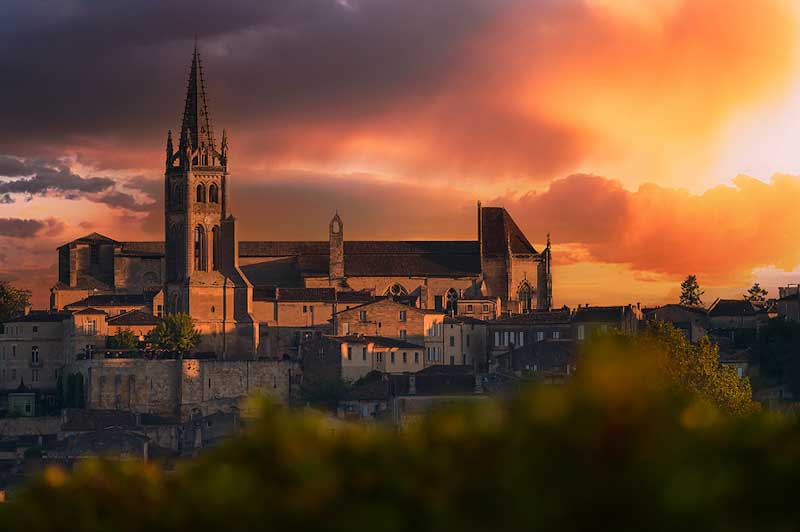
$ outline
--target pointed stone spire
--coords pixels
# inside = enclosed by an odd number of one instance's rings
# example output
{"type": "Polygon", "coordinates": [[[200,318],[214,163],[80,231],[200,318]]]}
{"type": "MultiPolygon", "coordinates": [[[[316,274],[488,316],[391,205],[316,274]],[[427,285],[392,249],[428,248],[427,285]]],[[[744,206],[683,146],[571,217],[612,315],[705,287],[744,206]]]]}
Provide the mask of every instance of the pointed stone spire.
{"type": "Polygon", "coordinates": [[[168,130],[168,134],[166,146],[166,168],[169,169],[172,164],[172,159],[174,154],[172,138],[171,134],[171,130],[168,130]]]}
{"type": "Polygon", "coordinates": [[[186,95],[185,106],[182,123],[180,145],[182,149],[186,149],[187,144],[191,146],[193,152],[205,145],[211,154],[215,152],[215,145],[211,119],[208,111],[202,66],[199,51],[195,42],[186,95]]]}

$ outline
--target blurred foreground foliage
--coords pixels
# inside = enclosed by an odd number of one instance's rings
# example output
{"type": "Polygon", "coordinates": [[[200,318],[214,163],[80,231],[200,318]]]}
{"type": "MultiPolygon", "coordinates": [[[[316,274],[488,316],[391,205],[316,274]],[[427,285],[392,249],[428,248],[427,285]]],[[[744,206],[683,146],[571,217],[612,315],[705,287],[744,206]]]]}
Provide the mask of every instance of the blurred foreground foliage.
{"type": "Polygon", "coordinates": [[[255,404],[256,416],[243,434],[168,473],[155,464],[91,460],[72,473],[50,467],[9,503],[0,506],[0,529],[9,531],[258,530],[402,531],[573,530],[792,530],[797,528],[797,510],[791,494],[800,481],[800,424],[792,417],[758,412],[725,394],[727,373],[684,359],[680,353],[665,353],[663,341],[688,350],[677,338],[655,328],[636,339],[610,336],[593,343],[571,384],[534,386],[505,401],[473,401],[436,410],[399,432],[385,427],[347,424],[262,403],[255,404]]]}

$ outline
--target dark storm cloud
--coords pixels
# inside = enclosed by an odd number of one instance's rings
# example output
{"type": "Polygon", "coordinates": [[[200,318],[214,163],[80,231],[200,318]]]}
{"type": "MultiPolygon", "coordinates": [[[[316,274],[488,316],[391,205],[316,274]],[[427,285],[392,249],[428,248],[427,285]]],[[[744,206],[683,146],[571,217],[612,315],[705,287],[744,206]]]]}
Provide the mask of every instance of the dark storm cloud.
{"type": "MultiPolygon", "coordinates": [[[[56,196],[71,200],[89,199],[91,201],[129,210],[141,211],[150,209],[150,203],[139,203],[133,195],[117,189],[117,182],[109,177],[83,177],[71,171],[68,165],[60,161],[48,161],[40,159],[27,159],[0,154],[0,203],[5,204],[16,203],[15,195],[22,195],[28,199],[32,196],[41,195],[56,196]]],[[[146,196],[148,191],[142,191],[146,196]]]]}
{"type": "Polygon", "coordinates": [[[14,201],[9,194],[43,195],[49,193],[55,193],[67,197],[74,196],[78,193],[95,193],[110,189],[114,186],[114,180],[106,177],[92,177],[84,178],[72,172],[67,165],[54,161],[28,160],[7,156],[0,156],[0,178],[18,178],[0,182],[0,193],[9,203],[14,201]]]}
{"type": "Polygon", "coordinates": [[[64,223],[53,218],[45,220],[26,219],[14,218],[0,218],[0,237],[25,238],[30,238],[45,233],[50,236],[58,234],[64,230],[64,223]]]}
{"type": "Polygon", "coordinates": [[[394,95],[406,94],[434,82],[443,74],[454,43],[469,35],[505,3],[476,0],[341,1],[325,0],[230,1],[118,2],[73,1],[55,4],[19,0],[5,3],[0,29],[0,69],[3,78],[15,82],[0,84],[0,114],[5,118],[0,138],[24,154],[43,142],[91,145],[86,136],[107,139],[123,147],[126,140],[160,143],[165,128],[176,128],[182,109],[183,92],[192,39],[198,34],[207,65],[210,98],[217,123],[310,114],[369,114],[394,95]],[[227,105],[212,105],[223,99],[227,105]]]}

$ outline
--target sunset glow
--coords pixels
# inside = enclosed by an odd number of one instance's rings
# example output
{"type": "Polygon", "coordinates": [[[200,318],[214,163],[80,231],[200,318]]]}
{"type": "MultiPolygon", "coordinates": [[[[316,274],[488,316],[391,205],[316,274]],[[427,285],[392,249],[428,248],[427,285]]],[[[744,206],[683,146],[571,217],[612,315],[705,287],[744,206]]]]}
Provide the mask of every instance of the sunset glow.
{"type": "MultiPolygon", "coordinates": [[[[475,239],[475,201],[506,207],[538,249],[552,233],[555,305],[673,302],[685,275],[697,274],[709,297],[739,294],[756,279],[774,294],[779,283],[800,282],[800,151],[796,131],[800,122],[800,14],[791,0],[702,0],[422,1],[319,1],[246,3],[234,9],[210,2],[197,29],[215,125],[230,135],[232,199],[242,239],[326,239],[328,219],[338,209],[352,239],[475,239]]],[[[13,6],[15,25],[0,33],[0,62],[16,82],[0,85],[0,276],[33,289],[36,306],[43,307],[56,276],[56,246],[95,231],[120,240],[163,240],[163,148],[167,131],[179,125],[193,35],[167,31],[183,14],[182,8],[132,4],[126,18],[103,6],[57,9],[21,2],[13,6]]]]}

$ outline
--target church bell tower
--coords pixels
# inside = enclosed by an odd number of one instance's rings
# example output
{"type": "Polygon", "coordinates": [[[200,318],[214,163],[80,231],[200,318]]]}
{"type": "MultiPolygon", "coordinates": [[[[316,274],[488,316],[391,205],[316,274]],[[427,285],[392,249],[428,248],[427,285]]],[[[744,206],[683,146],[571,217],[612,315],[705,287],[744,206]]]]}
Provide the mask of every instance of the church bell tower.
{"type": "MultiPolygon", "coordinates": [[[[238,268],[234,220],[228,211],[228,156],[227,135],[223,129],[221,142],[217,143],[207,104],[205,81],[199,52],[195,44],[190,70],[178,146],[174,150],[172,133],[168,132],[166,147],[165,190],[165,254],[166,264],[165,307],[168,313],[188,312],[203,335],[202,348],[224,354],[229,348],[226,344],[226,332],[236,325],[234,295],[236,289],[249,286],[238,268]]],[[[245,303],[241,309],[248,315],[249,309],[245,303]]]]}

